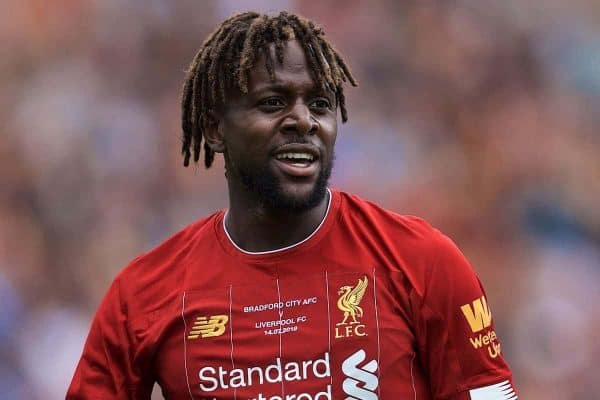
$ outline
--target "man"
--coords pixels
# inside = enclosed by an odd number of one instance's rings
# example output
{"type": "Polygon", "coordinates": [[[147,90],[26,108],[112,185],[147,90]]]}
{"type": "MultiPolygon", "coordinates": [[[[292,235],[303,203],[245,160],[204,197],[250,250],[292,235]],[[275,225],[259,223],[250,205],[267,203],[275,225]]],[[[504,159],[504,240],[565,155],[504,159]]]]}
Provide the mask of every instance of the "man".
{"type": "Polygon", "coordinates": [[[99,308],[68,393],[67,399],[148,399],[156,381],[167,399],[426,399],[479,400],[516,399],[509,368],[504,361],[482,287],[466,260],[450,240],[419,218],[396,215],[360,198],[327,188],[337,131],[337,109],[346,121],[343,83],[357,84],[340,55],[325,39],[322,30],[311,22],[286,12],[273,17],[250,12],[228,18],[205,42],[192,63],[184,88],[182,108],[184,166],[199,159],[202,146],[208,168],[217,152],[224,154],[230,203],[228,211],[220,211],[187,227],[158,247],[134,260],[115,280],[99,308]]]}

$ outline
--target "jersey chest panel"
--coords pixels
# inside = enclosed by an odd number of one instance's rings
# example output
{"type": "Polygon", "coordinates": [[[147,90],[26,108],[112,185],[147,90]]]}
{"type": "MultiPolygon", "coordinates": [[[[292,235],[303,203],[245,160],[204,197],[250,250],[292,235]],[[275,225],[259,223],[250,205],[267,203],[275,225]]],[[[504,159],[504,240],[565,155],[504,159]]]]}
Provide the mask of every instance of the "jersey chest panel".
{"type": "Polygon", "coordinates": [[[398,311],[402,294],[392,292],[389,277],[382,268],[354,268],[344,272],[323,270],[300,277],[280,274],[251,283],[237,277],[230,284],[214,289],[193,288],[181,294],[181,308],[177,315],[164,315],[162,323],[172,326],[163,337],[157,356],[159,381],[167,398],[304,400],[313,399],[413,399],[417,390],[421,399],[428,399],[422,372],[415,351],[414,336],[409,322],[398,311]]]}

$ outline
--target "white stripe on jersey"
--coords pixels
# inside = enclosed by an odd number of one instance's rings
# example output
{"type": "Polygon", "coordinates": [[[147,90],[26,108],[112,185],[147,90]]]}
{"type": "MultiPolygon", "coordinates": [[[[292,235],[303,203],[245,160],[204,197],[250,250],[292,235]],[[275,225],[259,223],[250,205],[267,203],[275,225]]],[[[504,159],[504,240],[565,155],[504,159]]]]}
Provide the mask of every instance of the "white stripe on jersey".
{"type": "Polygon", "coordinates": [[[517,400],[517,396],[510,382],[507,380],[496,384],[487,386],[475,389],[470,390],[469,392],[471,400],[517,400]]]}

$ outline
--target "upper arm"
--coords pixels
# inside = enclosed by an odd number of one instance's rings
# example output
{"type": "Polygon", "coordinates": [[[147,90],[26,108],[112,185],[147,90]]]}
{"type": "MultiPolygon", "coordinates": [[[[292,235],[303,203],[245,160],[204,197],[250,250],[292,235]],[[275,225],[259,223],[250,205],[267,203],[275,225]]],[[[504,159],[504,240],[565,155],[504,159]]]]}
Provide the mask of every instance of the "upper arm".
{"type": "Polygon", "coordinates": [[[89,399],[149,399],[153,384],[152,380],[144,376],[134,361],[135,345],[131,338],[128,327],[128,317],[125,308],[122,303],[119,282],[115,280],[102,301],[93,320],[82,354],[66,396],[68,400],[89,399]]]}
{"type": "Polygon", "coordinates": [[[420,293],[415,292],[411,295],[421,361],[428,372],[434,398],[458,400],[513,399],[517,397],[512,390],[511,372],[502,355],[500,342],[495,331],[491,312],[481,283],[468,262],[452,241],[440,234],[436,241],[432,265],[428,266],[425,273],[423,287],[420,293]],[[502,392],[502,397],[475,397],[482,391],[495,391],[497,387],[484,388],[508,380],[508,390],[502,392]],[[471,391],[483,387],[480,392],[471,391]]]}

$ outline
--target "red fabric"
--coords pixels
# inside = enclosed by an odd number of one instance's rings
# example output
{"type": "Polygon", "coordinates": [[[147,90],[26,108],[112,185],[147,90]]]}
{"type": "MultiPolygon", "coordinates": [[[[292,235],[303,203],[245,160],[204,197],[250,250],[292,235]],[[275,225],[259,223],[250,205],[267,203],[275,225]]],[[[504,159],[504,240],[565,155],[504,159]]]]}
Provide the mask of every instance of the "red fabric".
{"type": "Polygon", "coordinates": [[[295,247],[266,254],[246,254],[237,249],[225,235],[222,211],[187,227],[155,249],[137,258],[119,274],[100,305],[66,399],[149,399],[153,383],[157,381],[168,399],[341,399],[351,396],[358,399],[469,399],[468,390],[512,378],[509,368],[497,350],[498,341],[491,332],[494,326],[477,312],[477,302],[484,294],[482,286],[462,254],[450,240],[419,218],[397,215],[354,196],[332,190],[332,201],[325,222],[312,237],[295,247]],[[471,325],[464,312],[472,312],[471,325]]]}

